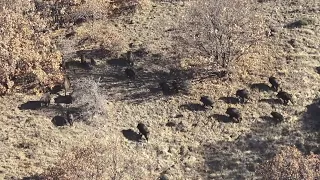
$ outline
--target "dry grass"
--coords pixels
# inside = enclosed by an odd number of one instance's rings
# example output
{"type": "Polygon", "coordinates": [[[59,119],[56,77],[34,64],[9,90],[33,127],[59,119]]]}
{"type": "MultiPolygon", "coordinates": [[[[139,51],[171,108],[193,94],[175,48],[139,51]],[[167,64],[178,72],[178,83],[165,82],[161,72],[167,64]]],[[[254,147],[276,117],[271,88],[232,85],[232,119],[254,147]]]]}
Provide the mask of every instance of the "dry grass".
{"type": "Polygon", "coordinates": [[[106,142],[102,143],[94,141],[75,146],[61,153],[58,161],[52,167],[48,168],[45,172],[38,176],[46,180],[50,180],[59,179],[63,180],[82,179],[93,179],[97,180],[108,179],[117,180],[134,178],[146,179],[153,176],[148,172],[142,170],[152,164],[152,160],[145,155],[135,150],[126,150],[125,145],[120,143],[120,141],[114,136],[110,136],[106,142]],[[130,153],[132,156],[126,156],[125,153],[130,153]]]}
{"type": "Polygon", "coordinates": [[[104,179],[106,167],[108,166],[105,157],[106,148],[102,144],[92,143],[92,144],[75,147],[64,152],[60,154],[60,159],[55,165],[44,172],[40,177],[47,180],[62,179],[60,180],[84,179],[91,179],[95,180],[104,179]]]}
{"type": "Polygon", "coordinates": [[[108,55],[112,55],[113,57],[117,57],[123,50],[127,48],[128,44],[125,44],[124,41],[127,37],[126,37],[118,31],[116,27],[115,27],[111,24],[106,23],[103,21],[96,21],[93,23],[89,23],[83,26],[76,29],[76,31],[78,34],[79,38],[80,38],[76,48],[80,50],[89,50],[102,49],[106,50],[108,55]]]}
{"type": "Polygon", "coordinates": [[[312,180],[320,178],[320,156],[313,154],[306,156],[302,155],[302,154],[298,149],[291,147],[285,147],[280,153],[270,160],[266,162],[261,165],[260,174],[264,179],[276,180],[287,179],[294,179],[298,180],[299,179],[312,180]]]}
{"type": "MultiPolygon", "coordinates": [[[[317,35],[319,18],[315,11],[319,4],[314,1],[268,1],[256,5],[255,9],[273,29],[268,41],[261,42],[229,67],[235,69],[228,78],[220,79],[212,73],[213,69],[203,68],[210,59],[191,54],[180,44],[188,58],[181,60],[179,56],[181,52],[175,52],[176,41],[171,40],[173,35],[178,40],[181,34],[170,33],[177,27],[181,15],[185,15],[191,4],[203,7],[200,12],[204,16],[210,8],[191,1],[180,3],[168,3],[156,1],[140,1],[142,8],[134,14],[115,16],[109,22],[108,15],[109,11],[104,12],[104,8],[109,8],[108,1],[95,0],[82,3],[75,3],[66,11],[74,12],[75,18],[83,13],[89,17],[86,21],[74,26],[70,23],[67,31],[75,30],[75,36],[68,38],[64,37],[66,29],[57,29],[46,24],[53,19],[42,19],[45,26],[49,28],[49,41],[57,40],[64,59],[76,62],[80,59],[74,56],[79,51],[87,53],[87,58],[96,58],[98,65],[91,70],[84,70],[79,67],[73,66],[67,71],[77,99],[71,106],[78,107],[86,104],[81,111],[90,116],[95,113],[100,115],[91,119],[90,123],[76,122],[71,126],[55,127],[50,121],[60,113],[62,106],[51,103],[49,107],[41,110],[21,110],[16,107],[28,101],[39,100],[38,96],[22,94],[1,97],[0,110],[0,147],[0,179],[22,178],[38,174],[64,179],[156,179],[162,174],[174,179],[251,179],[262,178],[256,172],[256,166],[272,158],[278,147],[296,145],[304,153],[319,152],[319,132],[310,128],[312,121],[318,119],[319,107],[312,102],[320,97],[319,88],[320,76],[314,70],[314,66],[320,66],[318,48],[320,40],[317,35]],[[250,87],[251,83],[266,83],[269,75],[278,76],[283,88],[293,94],[296,104],[287,106],[259,101],[263,99],[275,99],[275,92],[250,89],[251,100],[246,105],[225,102],[221,97],[233,97],[237,89],[250,87]],[[158,84],[158,79],[164,77],[173,78],[167,70],[176,63],[187,64],[183,71],[195,71],[194,76],[187,77],[192,87],[191,93],[167,97],[157,92],[151,92],[158,84]],[[137,79],[133,81],[123,78],[123,66],[109,63],[118,61],[117,57],[127,51],[130,43],[134,44],[133,51],[141,47],[146,47],[148,53],[141,57],[136,56],[134,68],[137,72],[137,79]],[[134,136],[138,131],[136,127],[138,122],[143,122],[150,130],[150,140],[146,142],[138,142],[124,135],[123,130],[128,130],[134,136]],[[198,103],[201,94],[214,98],[215,104],[213,110],[199,111],[189,108],[198,103]],[[244,118],[241,123],[224,123],[226,109],[231,106],[238,108],[244,118]],[[286,24],[305,17],[314,19],[313,24],[307,24],[295,29],[283,28],[286,24]],[[270,112],[276,109],[285,116],[285,122],[275,125],[270,122],[270,112]],[[113,52],[100,57],[95,55],[97,49],[113,52]],[[166,127],[168,121],[176,123],[176,127],[166,127]]],[[[265,164],[261,171],[283,170],[283,175],[304,174],[303,178],[309,178],[312,174],[308,163],[318,163],[317,155],[303,156],[295,149],[288,148],[265,164]],[[290,172],[284,167],[291,162],[296,162],[290,172]],[[286,162],[287,157],[295,157],[294,161],[286,162]]],[[[221,3],[230,6],[233,11],[238,12],[233,5],[221,3]]],[[[20,14],[18,20],[28,18],[20,14]]],[[[18,31],[15,36],[25,35],[18,31]]],[[[199,25],[196,31],[203,32],[199,25]]],[[[208,45],[215,47],[211,40],[208,45]]],[[[15,12],[8,10],[7,15],[15,12]]],[[[218,16],[216,20],[225,20],[218,16]]]]}

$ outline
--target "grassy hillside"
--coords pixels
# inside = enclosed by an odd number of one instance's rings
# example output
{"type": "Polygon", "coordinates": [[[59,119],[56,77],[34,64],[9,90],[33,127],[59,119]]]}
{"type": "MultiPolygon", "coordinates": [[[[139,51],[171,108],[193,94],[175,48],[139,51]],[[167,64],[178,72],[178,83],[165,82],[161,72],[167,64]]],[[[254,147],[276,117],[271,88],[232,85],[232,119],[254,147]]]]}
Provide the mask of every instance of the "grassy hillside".
{"type": "Polygon", "coordinates": [[[0,99],[0,179],[44,178],[71,179],[161,179],[245,179],[320,179],[320,132],[320,73],[316,70],[320,65],[320,2],[303,0],[277,1],[256,1],[236,4],[220,3],[229,1],[153,1],[149,0],[125,1],[59,1],[53,6],[53,1],[14,1],[10,4],[0,0],[4,13],[0,15],[0,19],[5,25],[0,31],[0,59],[1,63],[0,90],[3,95],[0,99]],[[63,75],[69,76],[75,101],[71,104],[55,103],[55,98],[63,96],[64,90],[52,96],[49,107],[30,107],[30,101],[38,101],[45,87],[52,87],[63,82],[63,75]],[[164,80],[177,80],[188,85],[188,91],[170,96],[163,95],[157,84],[164,80]],[[283,90],[293,95],[293,104],[285,105],[278,100],[268,81],[269,76],[276,76],[283,90]],[[76,119],[73,125],[55,126],[52,120],[60,116],[65,117],[67,110],[73,110],[76,119]],[[134,80],[125,77],[124,69],[128,66],[125,59],[127,51],[132,51],[136,76],[134,80]],[[139,121],[146,124],[150,131],[149,141],[136,141],[139,121]],[[238,108],[243,120],[239,123],[231,122],[225,113],[228,107],[238,108]],[[250,100],[244,104],[236,102],[235,94],[237,89],[249,89],[250,100]],[[210,96],[214,102],[214,108],[202,109],[199,100],[202,95],[210,96]],[[274,123],[269,114],[275,110],[284,116],[284,122],[274,123]],[[95,59],[96,66],[87,68],[80,64],[81,57],[88,61],[95,59]],[[58,65],[66,61],[69,66],[64,72],[58,65]],[[207,16],[211,7],[218,17],[207,16]],[[229,10],[225,11],[215,8],[214,3],[229,10]],[[49,10],[52,5],[57,11],[49,10]],[[175,125],[168,126],[168,121],[175,125]]]}

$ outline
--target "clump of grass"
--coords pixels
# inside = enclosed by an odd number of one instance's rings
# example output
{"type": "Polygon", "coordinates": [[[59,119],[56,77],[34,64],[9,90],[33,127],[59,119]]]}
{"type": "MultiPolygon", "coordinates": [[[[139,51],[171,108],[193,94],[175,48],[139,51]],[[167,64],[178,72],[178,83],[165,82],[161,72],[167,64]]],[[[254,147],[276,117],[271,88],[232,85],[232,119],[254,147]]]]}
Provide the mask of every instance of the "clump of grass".
{"type": "Polygon", "coordinates": [[[259,169],[258,174],[262,176],[264,180],[265,179],[275,180],[288,179],[297,179],[312,180],[320,178],[320,156],[313,154],[305,156],[296,148],[292,147],[285,147],[280,153],[270,160],[262,164],[259,169]]]}

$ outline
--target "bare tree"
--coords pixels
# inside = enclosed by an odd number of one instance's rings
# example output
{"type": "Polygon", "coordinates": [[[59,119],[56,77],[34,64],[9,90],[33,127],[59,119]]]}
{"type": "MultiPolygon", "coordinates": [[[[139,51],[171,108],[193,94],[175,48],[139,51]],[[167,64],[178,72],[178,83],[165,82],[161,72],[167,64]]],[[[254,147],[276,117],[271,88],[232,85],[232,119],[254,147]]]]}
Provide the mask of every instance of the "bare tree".
{"type": "Polygon", "coordinates": [[[262,37],[264,31],[263,22],[257,11],[257,5],[255,1],[251,0],[201,0],[199,1],[193,1],[189,3],[183,16],[178,29],[181,31],[182,37],[178,43],[180,43],[182,49],[188,49],[191,54],[209,58],[210,62],[213,62],[225,68],[233,61],[243,54],[262,37]]]}

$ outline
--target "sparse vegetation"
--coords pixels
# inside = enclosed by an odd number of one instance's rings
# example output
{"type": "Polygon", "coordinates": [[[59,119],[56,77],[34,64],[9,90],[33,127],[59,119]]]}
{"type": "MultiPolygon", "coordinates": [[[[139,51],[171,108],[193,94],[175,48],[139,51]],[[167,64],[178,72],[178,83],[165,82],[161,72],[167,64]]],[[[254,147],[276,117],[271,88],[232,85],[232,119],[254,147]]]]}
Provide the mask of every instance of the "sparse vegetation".
{"type": "Polygon", "coordinates": [[[297,180],[299,179],[312,180],[320,178],[320,156],[313,154],[305,156],[297,149],[293,147],[285,147],[280,153],[270,160],[264,163],[260,167],[259,174],[265,179],[275,180],[290,179],[297,180]]]}
{"type": "Polygon", "coordinates": [[[93,143],[83,147],[81,146],[75,147],[60,154],[60,158],[58,162],[54,166],[50,168],[40,176],[42,179],[49,180],[54,180],[56,179],[63,180],[84,179],[101,180],[105,179],[104,174],[108,165],[106,159],[106,149],[105,145],[93,143]]]}
{"type": "Polygon", "coordinates": [[[1,96],[0,111],[0,179],[43,179],[47,180],[100,179],[250,179],[319,179],[319,96],[320,76],[318,50],[320,39],[317,33],[320,17],[316,16],[319,3],[315,1],[233,0],[83,0],[0,0],[0,92],[1,96]],[[286,147],[277,154],[279,147],[294,145],[298,148],[286,147]],[[31,93],[43,91],[42,96],[31,93]],[[63,83],[63,77],[70,77],[63,83]],[[26,177],[35,174],[39,176],[26,177]]]}
{"type": "Polygon", "coordinates": [[[117,137],[112,136],[108,138],[107,144],[102,143],[95,141],[87,143],[89,144],[82,143],[67,150],[61,153],[58,161],[52,166],[38,176],[39,177],[45,180],[53,180],[57,179],[62,180],[85,179],[101,180],[108,179],[118,180],[134,178],[137,179],[146,179],[148,177],[148,172],[142,172],[141,168],[146,166],[145,162],[149,164],[151,160],[146,158],[144,155],[131,151],[123,151],[124,146],[118,142],[117,137]]]}

